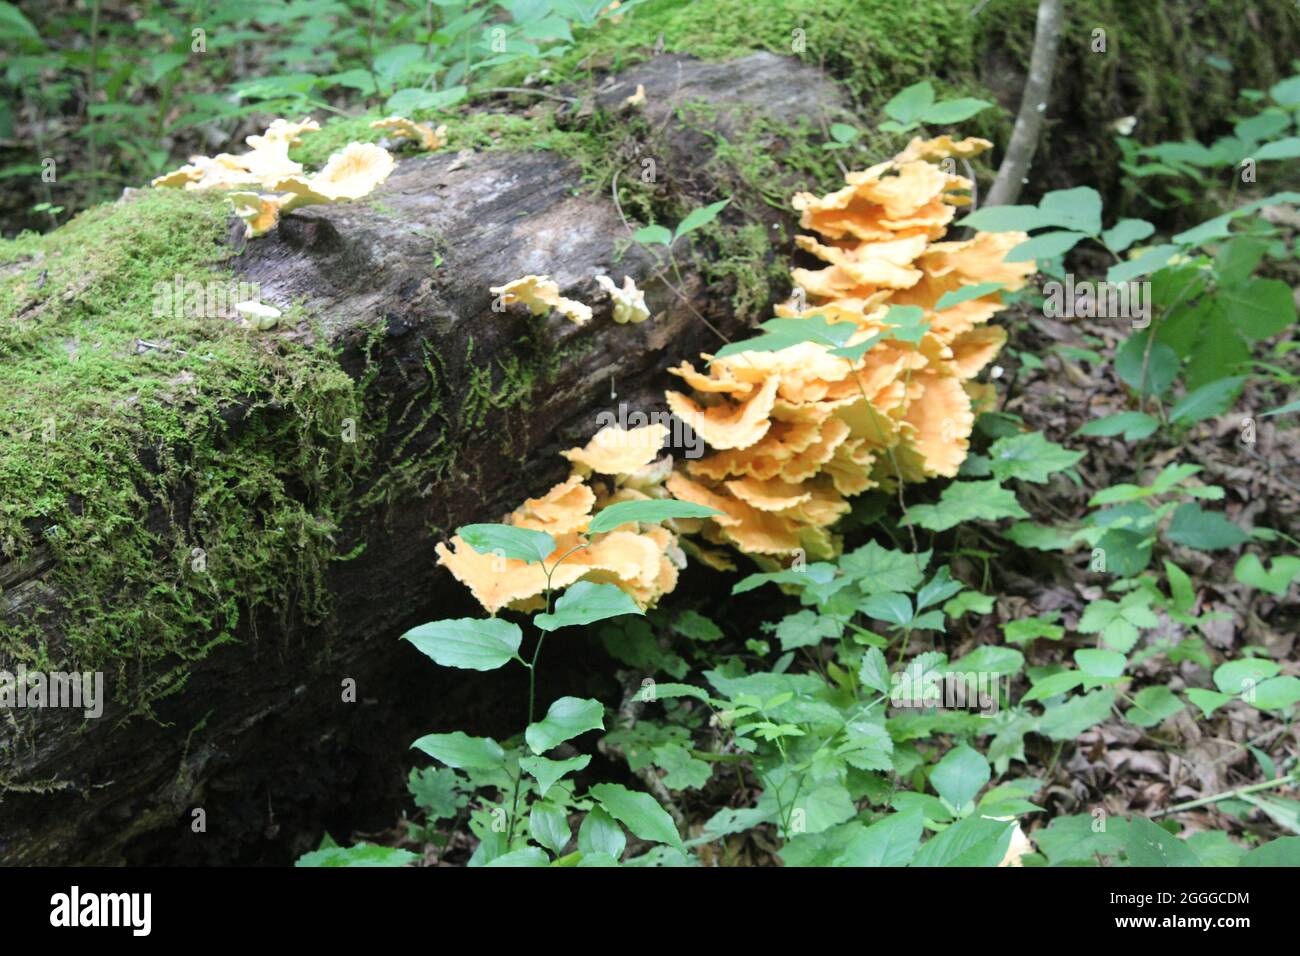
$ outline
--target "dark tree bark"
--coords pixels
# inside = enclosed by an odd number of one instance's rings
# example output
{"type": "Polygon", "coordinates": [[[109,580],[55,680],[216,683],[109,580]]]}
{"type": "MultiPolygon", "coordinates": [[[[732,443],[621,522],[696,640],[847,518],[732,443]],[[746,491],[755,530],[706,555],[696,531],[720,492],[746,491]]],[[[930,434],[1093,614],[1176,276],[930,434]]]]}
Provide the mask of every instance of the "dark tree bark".
{"type": "MultiPolygon", "coordinates": [[[[368,393],[392,423],[388,434],[359,436],[379,444],[377,477],[435,446],[454,450],[445,469],[396,486],[391,504],[356,516],[345,526],[340,554],[365,545],[358,558],[334,564],[329,577],[335,614],[319,627],[260,621],[259,636],[217,648],[192,668],[183,690],[156,703],[157,721],[135,717],[111,701],[98,721],[65,711],[15,712],[0,719],[0,861],[9,864],[156,862],[285,862],[320,838],[320,826],[391,825],[392,817],[367,820],[361,810],[393,797],[410,740],[420,733],[461,727],[504,737],[520,728],[519,694],[506,671],[481,676],[435,668],[396,637],[430,618],[479,614],[463,588],[434,564],[434,544],[463,522],[493,519],[562,478],[568,464],[555,453],[592,435],[613,387],[630,408],[661,408],[667,366],[718,344],[696,312],[733,337],[745,331],[729,310],[727,285],[707,282],[688,255],[679,255],[684,284],[674,293],[635,244],[609,193],[592,194],[575,162],[546,152],[492,152],[405,159],[378,193],[363,203],[309,208],[285,218],[274,233],[244,245],[235,272],[261,284],[263,302],[284,303],[302,295],[341,350],[341,363],[353,375],[373,374],[368,393]],[[586,327],[492,310],[491,287],[530,273],[550,274],[568,295],[596,305],[596,319],[586,327]],[[481,371],[506,364],[537,336],[557,359],[552,374],[468,423],[456,413],[481,371]],[[657,316],[638,326],[617,326],[593,276],[633,274],[657,316]],[[444,411],[428,416],[403,413],[431,394],[444,411]],[[341,683],[356,680],[358,703],[342,703],[341,683]],[[197,807],[205,810],[206,832],[192,827],[197,807]],[[434,356],[438,381],[430,382],[428,355],[434,356]]],[[[782,121],[843,108],[835,86],[797,61],[761,54],[722,65],[662,56],[596,91],[599,106],[614,109],[642,83],[647,90],[646,121],[662,132],[658,171],[688,198],[717,199],[702,163],[713,154],[707,135],[670,126],[671,109],[689,100],[717,103],[714,132],[731,137],[757,116],[782,121]]],[[[52,609],[51,638],[57,640],[57,598],[48,577],[53,559],[41,554],[21,564],[0,565],[0,622],[35,604],[52,609]]],[[[574,645],[557,642],[555,674],[570,688],[611,677],[574,645]]],[[[770,223],[793,221],[767,206],[770,223]]],[[[641,169],[627,156],[628,176],[641,169]]]]}

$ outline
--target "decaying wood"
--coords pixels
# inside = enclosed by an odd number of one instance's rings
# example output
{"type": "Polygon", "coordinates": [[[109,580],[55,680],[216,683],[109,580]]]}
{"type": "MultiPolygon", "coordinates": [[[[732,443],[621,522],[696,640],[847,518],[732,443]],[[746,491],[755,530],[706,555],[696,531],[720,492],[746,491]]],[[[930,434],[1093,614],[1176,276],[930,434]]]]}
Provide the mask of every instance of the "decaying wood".
{"type": "MultiPolygon", "coordinates": [[[[348,815],[402,785],[394,772],[414,735],[456,726],[505,737],[520,727],[519,693],[508,671],[482,676],[436,669],[396,637],[426,619],[477,613],[462,588],[434,564],[434,544],[465,521],[493,519],[563,476],[565,463],[555,453],[593,434],[599,412],[624,401],[630,409],[660,409],[668,365],[718,344],[700,316],[730,335],[744,332],[727,307],[728,288],[707,283],[687,255],[681,255],[683,285],[669,289],[647,252],[634,244],[610,194],[593,192],[574,162],[546,152],[488,152],[405,159],[383,187],[364,203],[310,208],[285,218],[273,234],[245,245],[236,261],[238,277],[259,283],[265,303],[304,299],[340,348],[342,365],[353,375],[373,374],[368,394],[392,411],[390,433],[358,436],[377,445],[376,479],[434,447],[454,450],[441,473],[394,485],[392,501],[352,517],[339,543],[339,553],[362,552],[330,570],[335,616],[320,626],[259,620],[259,636],[219,647],[192,665],[185,687],[155,704],[155,719],[145,719],[110,701],[97,721],[63,710],[0,712],[0,861],[11,864],[151,862],[283,862],[340,821],[392,824],[348,815]],[[478,371],[497,367],[540,334],[560,360],[551,374],[469,424],[457,412],[478,371]],[[596,319],[581,329],[554,316],[545,322],[515,311],[493,312],[490,287],[530,273],[551,274],[567,295],[596,305],[596,319]],[[657,316],[639,326],[616,326],[594,275],[634,276],[657,316]],[[434,415],[402,415],[412,403],[437,400],[434,415]],[[342,702],[343,680],[356,681],[358,702],[342,702]],[[195,833],[195,809],[203,809],[206,829],[195,833]]],[[[728,138],[757,115],[784,121],[842,108],[835,86],[795,60],[760,54],[723,65],[662,56],[595,91],[598,106],[615,110],[639,83],[647,88],[646,121],[663,132],[657,173],[700,202],[716,199],[700,166],[711,148],[707,135],[672,127],[672,108],[692,100],[717,103],[714,132],[728,138]]],[[[53,561],[39,551],[21,564],[0,565],[0,620],[34,604],[52,609],[56,644],[59,598],[48,578],[53,561]]],[[[553,692],[613,678],[576,649],[556,642],[553,692]]]]}

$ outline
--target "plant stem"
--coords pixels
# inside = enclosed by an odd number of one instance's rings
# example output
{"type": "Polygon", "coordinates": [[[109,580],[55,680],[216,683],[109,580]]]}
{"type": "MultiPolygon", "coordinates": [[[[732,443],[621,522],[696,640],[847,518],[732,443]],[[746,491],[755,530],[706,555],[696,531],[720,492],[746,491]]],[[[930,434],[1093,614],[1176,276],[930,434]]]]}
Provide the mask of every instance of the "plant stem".
{"type": "Polygon", "coordinates": [[[1151,814],[1151,819],[1215,803],[1219,801],[1266,790],[1298,782],[1297,774],[1293,770],[1291,774],[1271,780],[1241,787],[1215,795],[1175,805],[1151,814]]]}

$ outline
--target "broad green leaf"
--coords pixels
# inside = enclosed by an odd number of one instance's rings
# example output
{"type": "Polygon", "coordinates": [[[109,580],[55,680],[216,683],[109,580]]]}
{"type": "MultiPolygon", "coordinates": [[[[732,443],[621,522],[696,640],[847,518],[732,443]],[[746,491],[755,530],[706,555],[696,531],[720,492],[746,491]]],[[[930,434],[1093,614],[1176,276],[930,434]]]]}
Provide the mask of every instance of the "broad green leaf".
{"type": "Polygon", "coordinates": [[[1035,831],[1034,838],[1039,850],[1053,866],[1081,863],[1096,863],[1096,856],[1114,856],[1127,845],[1128,821],[1121,817],[1111,817],[1103,815],[1080,814],[1055,818],[1046,828],[1035,831]]]}
{"type": "Polygon", "coordinates": [[[1061,640],[1064,635],[1064,627],[1054,623],[1060,612],[1051,612],[1045,616],[1032,616],[1017,620],[1006,622],[1003,626],[1004,637],[1007,642],[1020,644],[1036,639],[1061,640]]]}
{"type": "Polygon", "coordinates": [[[961,591],[964,586],[962,582],[953,580],[948,567],[942,567],[935,574],[916,594],[916,607],[919,611],[938,603],[946,600],[961,591]]]}
{"type": "Polygon", "coordinates": [[[724,637],[724,633],[713,620],[693,610],[688,609],[680,614],[673,622],[672,627],[675,632],[692,640],[707,642],[715,641],[724,637]]]}
{"type": "Polygon", "coordinates": [[[1300,836],[1287,836],[1278,838],[1253,849],[1241,858],[1239,865],[1243,867],[1279,867],[1293,868],[1300,867],[1300,836]]]}
{"type": "Polygon", "coordinates": [[[1021,205],[1007,205],[982,208],[956,222],[955,225],[990,232],[1027,231],[1056,224],[1051,216],[1043,213],[1035,206],[1021,205]]]}
{"type": "Polygon", "coordinates": [[[710,699],[708,694],[703,689],[689,685],[677,683],[662,683],[655,682],[643,686],[642,690],[635,696],[638,701],[645,701],[671,699],[683,697],[690,697],[706,702],[710,699]]]}
{"type": "Polygon", "coordinates": [[[731,202],[730,198],[694,210],[690,213],[679,223],[674,236],[675,240],[712,222],[725,207],[731,202]]]}
{"type": "Polygon", "coordinates": [[[672,743],[658,746],[653,749],[654,764],[666,772],[662,779],[665,786],[674,791],[702,788],[708,781],[712,772],[711,764],[695,757],[684,747],[679,744],[672,743]]]}
{"type": "Polygon", "coordinates": [[[713,360],[752,351],[763,352],[778,351],[808,342],[813,342],[835,350],[841,347],[860,329],[855,322],[831,322],[821,314],[799,318],[779,318],[766,321],[758,327],[765,333],[753,338],[725,345],[715,353],[713,360]]]}
{"type": "Polygon", "coordinates": [[[1071,189],[1051,191],[1045,194],[1039,202],[1039,210],[1053,217],[1054,223],[1069,229],[1075,229],[1090,236],[1098,236],[1101,232],[1102,198],[1096,190],[1089,187],[1077,187],[1071,189]]]}
{"type": "Polygon", "coordinates": [[[959,98],[935,103],[923,109],[919,117],[922,122],[934,124],[949,124],[963,121],[992,106],[990,102],[974,98],[959,98]]]}
{"type": "Polygon", "coordinates": [[[1040,259],[1050,259],[1062,255],[1088,236],[1084,232],[1056,231],[1040,234],[1017,245],[1008,251],[1004,258],[1005,262],[1011,263],[1030,262],[1040,259]]]}
{"type": "Polygon", "coordinates": [[[839,563],[842,570],[857,581],[864,593],[889,592],[911,592],[920,585],[931,555],[928,551],[918,555],[885,548],[876,542],[872,541],[842,556],[839,563]]]}
{"type": "Polygon", "coordinates": [[[1102,234],[1103,242],[1109,250],[1117,255],[1127,249],[1135,242],[1148,238],[1154,233],[1155,229],[1151,223],[1145,220],[1128,218],[1120,220],[1111,229],[1105,230],[1102,234]]]}
{"type": "Polygon", "coordinates": [[[303,855],[294,863],[295,867],[313,868],[322,867],[391,867],[404,866],[417,862],[420,858],[417,854],[407,850],[362,843],[347,848],[335,846],[316,850],[303,855]]]}
{"type": "Polygon", "coordinates": [[[1170,524],[1163,535],[1167,540],[1183,546],[1201,550],[1214,550],[1234,547],[1249,541],[1249,535],[1218,512],[1207,512],[1195,503],[1185,503],[1177,509],[1170,524]]]}
{"type": "Polygon", "coordinates": [[[1126,657],[1118,652],[1099,649],[1084,648],[1074,651],[1074,658],[1081,671],[1093,677],[1106,678],[1122,677],[1127,661],[1126,657]]]}
{"type": "Polygon", "coordinates": [[[1171,597],[1175,610],[1182,612],[1189,611],[1195,600],[1194,588],[1190,578],[1182,569],[1166,558],[1163,563],[1166,574],[1166,578],[1170,585],[1171,597]]]}
{"type": "Polygon", "coordinates": [[[473,524],[459,528],[457,534],[478,553],[485,554],[499,551],[504,557],[539,564],[556,550],[556,542],[550,534],[536,530],[499,524],[473,524]]]}
{"type": "Polygon", "coordinates": [[[1127,441],[1137,441],[1149,436],[1159,427],[1159,420],[1153,416],[1140,412],[1124,412],[1089,421],[1076,430],[1075,434],[1102,437],[1111,437],[1122,434],[1127,441]]]}
{"type": "Polygon", "coordinates": [[[1067,670],[1047,675],[1037,680],[1029,690],[1021,698],[1022,703],[1049,699],[1068,692],[1082,685],[1085,681],[1085,676],[1081,671],[1073,670],[1067,670]]]}
{"type": "Polygon", "coordinates": [[[1003,487],[995,480],[983,481],[953,481],[941,494],[939,502],[934,505],[916,505],[911,507],[903,524],[915,524],[932,531],[943,531],[967,522],[977,520],[996,520],[1007,517],[1028,518],[1029,514],[1019,505],[1013,492],[1003,487]]]}
{"type": "Polygon", "coordinates": [[[554,760],[541,756],[527,755],[520,758],[520,767],[537,781],[539,796],[544,797],[553,785],[568,774],[583,770],[590,762],[591,756],[584,755],[564,760],[554,760]]]}
{"type": "Polygon", "coordinates": [[[1280,710],[1290,707],[1300,701],[1300,679],[1292,676],[1278,676],[1261,681],[1253,690],[1253,696],[1247,696],[1248,702],[1259,709],[1272,710],[1280,710]]]}
{"type": "Polygon", "coordinates": [[[885,114],[901,124],[908,124],[920,121],[925,112],[934,102],[934,87],[927,81],[921,81],[902,90],[889,100],[884,107],[885,114]]]}
{"type": "Polygon", "coordinates": [[[558,857],[571,838],[571,832],[565,811],[560,807],[545,801],[538,801],[531,806],[529,817],[529,833],[533,840],[551,851],[558,857]]]}
{"type": "Polygon", "coordinates": [[[591,788],[591,795],[609,815],[624,825],[635,835],[645,840],[681,847],[681,840],[671,816],[649,794],[633,791],[623,786],[609,783],[603,783],[591,788]]]}
{"type": "Polygon", "coordinates": [[[1252,687],[1257,687],[1260,682],[1277,675],[1281,670],[1281,665],[1274,661],[1261,658],[1246,658],[1224,663],[1216,669],[1213,676],[1214,682],[1220,691],[1226,694],[1237,694],[1252,687]]]}
{"type": "Polygon", "coordinates": [[[968,613],[983,615],[991,613],[996,599],[991,595],[986,595],[976,591],[965,591],[958,594],[943,605],[943,612],[955,621],[968,613]]]}
{"type": "Polygon", "coordinates": [[[1107,272],[1106,281],[1113,284],[1124,282],[1149,274],[1167,265],[1171,259],[1182,251],[1182,246],[1166,244],[1144,249],[1136,256],[1110,267],[1107,272]]]}
{"type": "Polygon", "coordinates": [[[1282,555],[1274,558],[1269,568],[1265,569],[1258,555],[1250,553],[1242,556],[1237,562],[1234,569],[1234,575],[1240,583],[1282,597],[1286,595],[1292,582],[1300,575],[1300,556],[1282,555]]]}
{"type": "Polygon", "coordinates": [[[1133,706],[1129,708],[1125,715],[1129,722],[1140,727],[1152,727],[1183,710],[1185,705],[1168,687],[1157,685],[1145,688],[1135,695],[1133,706]]]}
{"type": "Polygon", "coordinates": [[[496,857],[483,865],[487,867],[504,868],[525,867],[532,868],[549,866],[550,860],[542,849],[530,846],[507,853],[496,857]]]}
{"type": "Polygon", "coordinates": [[[869,867],[899,867],[908,865],[917,851],[923,830],[923,815],[918,812],[898,812],[889,814],[852,836],[834,862],[834,866],[869,867]]]}
{"type": "Polygon", "coordinates": [[[501,745],[491,738],[470,736],[459,731],[448,733],[426,735],[416,740],[411,746],[451,767],[458,769],[494,769],[504,765],[505,753],[501,745]]]}
{"type": "Polygon", "coordinates": [[[1114,364],[1116,373],[1124,383],[1140,394],[1160,395],[1166,392],[1178,374],[1180,359],[1175,349],[1160,342],[1152,343],[1148,357],[1145,337],[1135,334],[1127,340],[1116,353],[1114,364]]]}
{"type": "Polygon", "coordinates": [[[631,522],[655,523],[676,518],[705,518],[722,514],[717,509],[685,501],[653,499],[621,502],[606,507],[596,514],[589,524],[588,533],[593,535],[610,531],[631,522]]]}
{"type": "Polygon", "coordinates": [[[1046,483],[1052,474],[1073,466],[1083,457],[1083,452],[1073,451],[1047,439],[1042,432],[1029,432],[997,439],[989,449],[990,466],[994,477],[1001,482],[1012,478],[1037,483],[1046,483]]]}
{"type": "Polygon", "coordinates": [[[1130,867],[1196,867],[1202,865],[1193,852],[1184,841],[1165,830],[1145,817],[1136,816],[1130,821],[1126,851],[1130,867]]]}
{"type": "Polygon", "coordinates": [[[1186,691],[1189,700],[1198,707],[1206,718],[1210,717],[1217,709],[1235,699],[1233,695],[1197,688],[1193,688],[1186,691]]]}
{"type": "Polygon", "coordinates": [[[1169,414],[1171,423],[1187,425],[1215,416],[1223,414],[1234,402],[1246,380],[1244,376],[1220,379],[1189,392],[1175,404],[1169,414]]]}
{"type": "Polygon", "coordinates": [[[673,242],[673,233],[663,225],[651,224],[640,229],[633,233],[633,239],[637,242],[647,246],[656,244],[668,246],[673,242]]]}
{"type": "Polygon", "coordinates": [[[1014,524],[1002,531],[1003,536],[1022,547],[1045,551],[1058,551],[1067,549],[1073,543],[1073,533],[1066,529],[1037,525],[1032,522],[1022,521],[1014,524]]]}
{"type": "Polygon", "coordinates": [[[1004,288],[1006,284],[999,282],[984,282],[963,286],[955,291],[945,292],[939,299],[935,307],[935,311],[942,311],[972,300],[983,297],[1004,288]]]}
{"type": "Polygon", "coordinates": [[[981,754],[964,743],[950,750],[934,767],[930,776],[930,782],[938,794],[956,810],[961,811],[991,779],[991,770],[988,762],[981,754]]]}
{"type": "Polygon", "coordinates": [[[912,867],[952,866],[957,867],[996,867],[1004,857],[1011,841],[1015,825],[1014,821],[1000,821],[974,815],[950,826],[924,844],[911,862],[912,867]]]}
{"type": "Polygon", "coordinates": [[[599,806],[595,806],[585,816],[579,829],[578,842],[579,849],[585,854],[605,853],[616,861],[620,858],[626,846],[626,837],[619,825],[599,806]]]}
{"type": "Polygon", "coordinates": [[[1300,158],[1300,137],[1291,136],[1265,144],[1254,152],[1254,158],[1261,161],[1288,159],[1300,158]]]}
{"type": "Polygon", "coordinates": [[[892,756],[894,749],[893,741],[888,730],[882,725],[862,720],[850,722],[845,728],[845,743],[836,749],[836,755],[841,757],[850,765],[860,770],[869,771],[887,772],[893,769],[892,756]]]}
{"type": "Polygon", "coordinates": [[[1218,293],[1221,305],[1238,331],[1249,339],[1256,340],[1268,337],[1295,325],[1297,320],[1297,311],[1290,287],[1278,279],[1257,279],[1243,285],[1220,289],[1218,293]]]}
{"type": "Polygon", "coordinates": [[[1300,108],[1300,75],[1295,75],[1276,83],[1269,91],[1270,97],[1281,106],[1290,109],[1300,108]]]}
{"type": "Polygon", "coordinates": [[[565,627],[584,625],[627,614],[643,615],[643,611],[630,596],[615,585],[603,583],[595,583],[583,580],[574,584],[556,601],[554,613],[543,613],[535,616],[533,622],[539,629],[549,632],[565,627]]]}
{"type": "Polygon", "coordinates": [[[980,673],[998,675],[1009,675],[1017,673],[1023,668],[1025,658],[1023,654],[1014,648],[1002,647],[994,645],[981,645],[965,656],[949,665],[948,669],[949,673],[980,673]]]}
{"type": "Polygon", "coordinates": [[[887,592],[869,596],[859,607],[861,611],[871,617],[900,627],[909,624],[913,618],[912,603],[906,595],[887,592]]]}
{"type": "Polygon", "coordinates": [[[442,666],[487,671],[497,669],[516,657],[522,640],[522,633],[518,625],[501,619],[473,619],[465,618],[431,622],[417,627],[405,633],[401,638],[411,642],[416,648],[442,666]]]}
{"type": "Polygon", "coordinates": [[[1096,724],[1108,718],[1115,700],[1115,691],[1108,689],[1102,689],[1079,697],[1075,697],[1060,705],[1048,709],[1040,719],[1038,731],[1053,740],[1072,740],[1096,724]]]}
{"type": "Polygon", "coordinates": [[[552,703],[545,717],[541,720],[529,725],[525,732],[525,740],[534,753],[540,755],[563,742],[593,729],[603,729],[604,706],[597,700],[565,696],[552,703]]]}

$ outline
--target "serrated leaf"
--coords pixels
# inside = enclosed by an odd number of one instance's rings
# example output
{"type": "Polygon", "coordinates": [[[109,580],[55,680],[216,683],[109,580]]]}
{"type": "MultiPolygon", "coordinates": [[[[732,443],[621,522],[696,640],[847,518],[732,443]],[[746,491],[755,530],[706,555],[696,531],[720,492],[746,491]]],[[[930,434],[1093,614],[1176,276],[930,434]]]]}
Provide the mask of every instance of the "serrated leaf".
{"type": "Polygon", "coordinates": [[[1186,705],[1167,687],[1158,685],[1145,688],[1135,695],[1133,705],[1125,714],[1127,720],[1136,726],[1145,727],[1154,726],[1183,710],[1186,705]]]}
{"type": "Polygon", "coordinates": [[[1175,424],[1188,425],[1215,416],[1223,414],[1234,402],[1246,380],[1245,375],[1216,380],[1189,392],[1173,406],[1169,414],[1170,421],[1175,424]]]}
{"type": "Polygon", "coordinates": [[[915,867],[955,866],[960,867],[995,867],[1004,858],[1015,827],[1014,821],[998,821],[975,815],[962,820],[950,826],[924,844],[911,863],[915,867]]]}
{"type": "Polygon", "coordinates": [[[1037,483],[1046,483],[1052,474],[1073,466],[1083,457],[1083,452],[1073,451],[1047,439],[1041,432],[1031,432],[999,438],[989,449],[990,466],[994,477],[1000,482],[1012,478],[1037,483]]]}
{"type": "Polygon", "coordinates": [[[888,693],[890,686],[890,671],[886,660],[881,650],[875,647],[869,647],[864,653],[858,674],[859,679],[864,686],[882,693],[888,693]]]}
{"type": "Polygon", "coordinates": [[[1073,698],[1062,704],[1047,710],[1040,719],[1038,731],[1053,740],[1072,740],[1091,727],[1109,717],[1115,698],[1115,691],[1108,689],[1104,689],[1073,698]]]}
{"type": "Polygon", "coordinates": [[[1165,539],[1173,543],[1200,550],[1215,550],[1234,547],[1249,541],[1248,534],[1219,513],[1206,511],[1194,503],[1185,503],[1177,509],[1170,524],[1164,533],[1165,539]]]}
{"type": "Polygon", "coordinates": [[[1144,817],[1136,816],[1129,823],[1126,853],[1130,866],[1139,867],[1199,867],[1201,863],[1185,842],[1144,817]]]}
{"type": "Polygon", "coordinates": [[[1029,518],[1029,514],[1020,506],[1013,492],[1003,487],[995,480],[983,481],[955,481],[943,491],[936,505],[916,505],[911,507],[903,524],[915,524],[932,531],[944,531],[963,523],[976,520],[996,520],[1007,517],[1029,518]]]}

